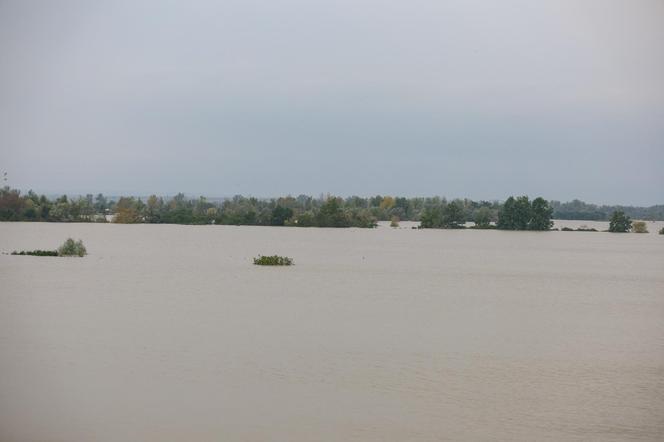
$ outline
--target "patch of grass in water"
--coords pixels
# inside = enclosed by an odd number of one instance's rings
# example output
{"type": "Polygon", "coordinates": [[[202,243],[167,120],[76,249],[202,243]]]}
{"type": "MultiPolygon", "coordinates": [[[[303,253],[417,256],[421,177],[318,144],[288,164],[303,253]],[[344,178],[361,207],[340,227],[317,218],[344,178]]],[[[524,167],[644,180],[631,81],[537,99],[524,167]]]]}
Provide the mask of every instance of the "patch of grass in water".
{"type": "Polygon", "coordinates": [[[276,255],[268,256],[263,256],[259,255],[259,257],[253,259],[254,265],[277,266],[289,266],[295,264],[292,258],[281,256],[276,255]]]}

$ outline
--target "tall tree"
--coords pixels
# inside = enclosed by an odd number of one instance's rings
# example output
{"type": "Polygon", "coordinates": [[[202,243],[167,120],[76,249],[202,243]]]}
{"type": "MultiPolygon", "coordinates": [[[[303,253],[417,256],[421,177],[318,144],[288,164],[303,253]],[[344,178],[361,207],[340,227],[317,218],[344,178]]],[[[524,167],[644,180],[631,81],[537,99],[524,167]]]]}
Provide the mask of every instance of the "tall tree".
{"type": "Polygon", "coordinates": [[[498,229],[507,230],[515,230],[516,222],[515,220],[516,216],[516,201],[514,197],[510,196],[505,202],[499,212],[497,226],[498,229]]]}
{"type": "Polygon", "coordinates": [[[420,220],[420,226],[423,228],[440,228],[442,225],[442,214],[441,207],[439,206],[430,205],[425,207],[422,212],[420,220]]]}
{"type": "Polygon", "coordinates": [[[347,227],[351,225],[341,206],[340,199],[333,197],[329,197],[326,201],[320,208],[317,219],[318,226],[323,227],[347,227]]]}
{"type": "Polygon", "coordinates": [[[553,225],[552,217],[553,209],[546,200],[540,197],[533,199],[531,207],[531,218],[528,226],[529,230],[539,230],[543,231],[550,230],[553,225]]]}
{"type": "Polygon", "coordinates": [[[479,228],[487,228],[490,226],[491,216],[491,210],[487,207],[480,207],[475,213],[474,221],[476,226],[479,228]]]}
{"type": "Polygon", "coordinates": [[[499,219],[497,225],[498,229],[509,230],[528,230],[533,216],[531,204],[527,196],[520,196],[515,199],[511,195],[505,202],[499,213],[499,219]]]}
{"type": "Polygon", "coordinates": [[[287,220],[293,216],[293,210],[289,208],[281,206],[282,205],[277,205],[272,212],[271,217],[270,224],[274,226],[283,226],[287,220]]]}
{"type": "Polygon", "coordinates": [[[458,228],[462,226],[465,222],[465,217],[464,208],[462,202],[458,201],[452,201],[443,208],[442,215],[442,223],[443,227],[448,228],[458,228]]]}

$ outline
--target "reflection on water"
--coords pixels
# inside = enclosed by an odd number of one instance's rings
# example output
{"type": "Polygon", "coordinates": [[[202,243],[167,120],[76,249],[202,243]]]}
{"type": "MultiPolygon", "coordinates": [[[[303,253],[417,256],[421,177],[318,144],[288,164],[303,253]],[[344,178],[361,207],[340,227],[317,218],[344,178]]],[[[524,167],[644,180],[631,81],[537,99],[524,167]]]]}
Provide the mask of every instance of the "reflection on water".
{"type": "Polygon", "coordinates": [[[549,232],[447,231],[378,228],[374,230],[270,228],[265,227],[0,223],[0,251],[56,247],[68,236],[83,239],[91,255],[81,259],[0,256],[0,441],[60,440],[67,441],[358,440],[662,440],[664,430],[664,235],[549,232]],[[264,268],[251,265],[252,256],[276,253],[293,257],[297,264],[289,268],[264,268]]]}

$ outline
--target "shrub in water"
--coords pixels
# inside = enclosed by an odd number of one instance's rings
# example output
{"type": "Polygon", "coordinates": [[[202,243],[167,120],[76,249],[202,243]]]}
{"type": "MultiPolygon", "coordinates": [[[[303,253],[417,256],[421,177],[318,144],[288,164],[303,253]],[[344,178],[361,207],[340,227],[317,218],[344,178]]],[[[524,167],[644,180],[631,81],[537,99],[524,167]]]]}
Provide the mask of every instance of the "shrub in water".
{"type": "Polygon", "coordinates": [[[648,233],[647,227],[645,222],[643,221],[634,221],[632,224],[632,229],[634,233],[648,233]]]}
{"type": "Polygon", "coordinates": [[[86,249],[81,240],[75,241],[71,238],[68,238],[58,249],[58,256],[75,256],[82,257],[86,255],[87,253],[86,249]]]}
{"type": "Polygon", "coordinates": [[[659,230],[659,234],[664,235],[664,226],[663,228],[659,230]]]}
{"type": "Polygon", "coordinates": [[[262,265],[283,266],[289,266],[294,264],[292,258],[275,255],[270,256],[260,256],[254,259],[254,265],[262,265]]]}

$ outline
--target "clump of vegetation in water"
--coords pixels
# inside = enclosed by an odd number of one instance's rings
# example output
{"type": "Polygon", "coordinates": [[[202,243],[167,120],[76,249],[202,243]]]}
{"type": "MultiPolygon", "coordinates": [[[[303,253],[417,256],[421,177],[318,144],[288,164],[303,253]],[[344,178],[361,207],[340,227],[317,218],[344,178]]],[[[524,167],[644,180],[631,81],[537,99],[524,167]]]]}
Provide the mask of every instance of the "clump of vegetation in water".
{"type": "Polygon", "coordinates": [[[618,210],[613,212],[610,219],[609,232],[621,233],[628,232],[632,227],[632,221],[622,210],[618,210]]]}
{"type": "Polygon", "coordinates": [[[259,256],[253,260],[255,265],[281,266],[289,266],[295,264],[292,258],[282,256],[274,255],[271,256],[259,256]]]}
{"type": "Polygon", "coordinates": [[[632,225],[632,231],[635,233],[648,233],[647,227],[645,222],[643,221],[634,221],[632,225]]]}
{"type": "Polygon", "coordinates": [[[20,251],[13,251],[10,255],[31,256],[75,256],[82,257],[86,255],[87,253],[86,249],[81,240],[75,241],[71,238],[69,238],[56,250],[44,250],[20,251]]]}
{"type": "Polygon", "coordinates": [[[75,241],[71,238],[69,238],[59,247],[57,252],[59,256],[75,256],[82,257],[87,254],[87,250],[83,244],[82,240],[75,241]]]}
{"type": "Polygon", "coordinates": [[[583,225],[576,229],[576,231],[589,232],[597,232],[598,230],[594,228],[589,227],[585,225],[583,225]]]}
{"type": "Polygon", "coordinates": [[[58,251],[54,250],[34,250],[32,251],[14,251],[10,254],[13,255],[19,255],[23,256],[27,255],[32,256],[59,256],[58,251]]]}
{"type": "Polygon", "coordinates": [[[394,215],[391,218],[390,227],[394,228],[398,228],[400,220],[398,216],[394,215]]]}
{"type": "Polygon", "coordinates": [[[589,227],[585,225],[583,225],[575,229],[568,227],[564,227],[559,230],[563,231],[568,231],[587,232],[598,232],[598,230],[594,228],[589,227]]]}
{"type": "Polygon", "coordinates": [[[664,227],[660,229],[659,232],[660,235],[664,235],[664,227]]]}

